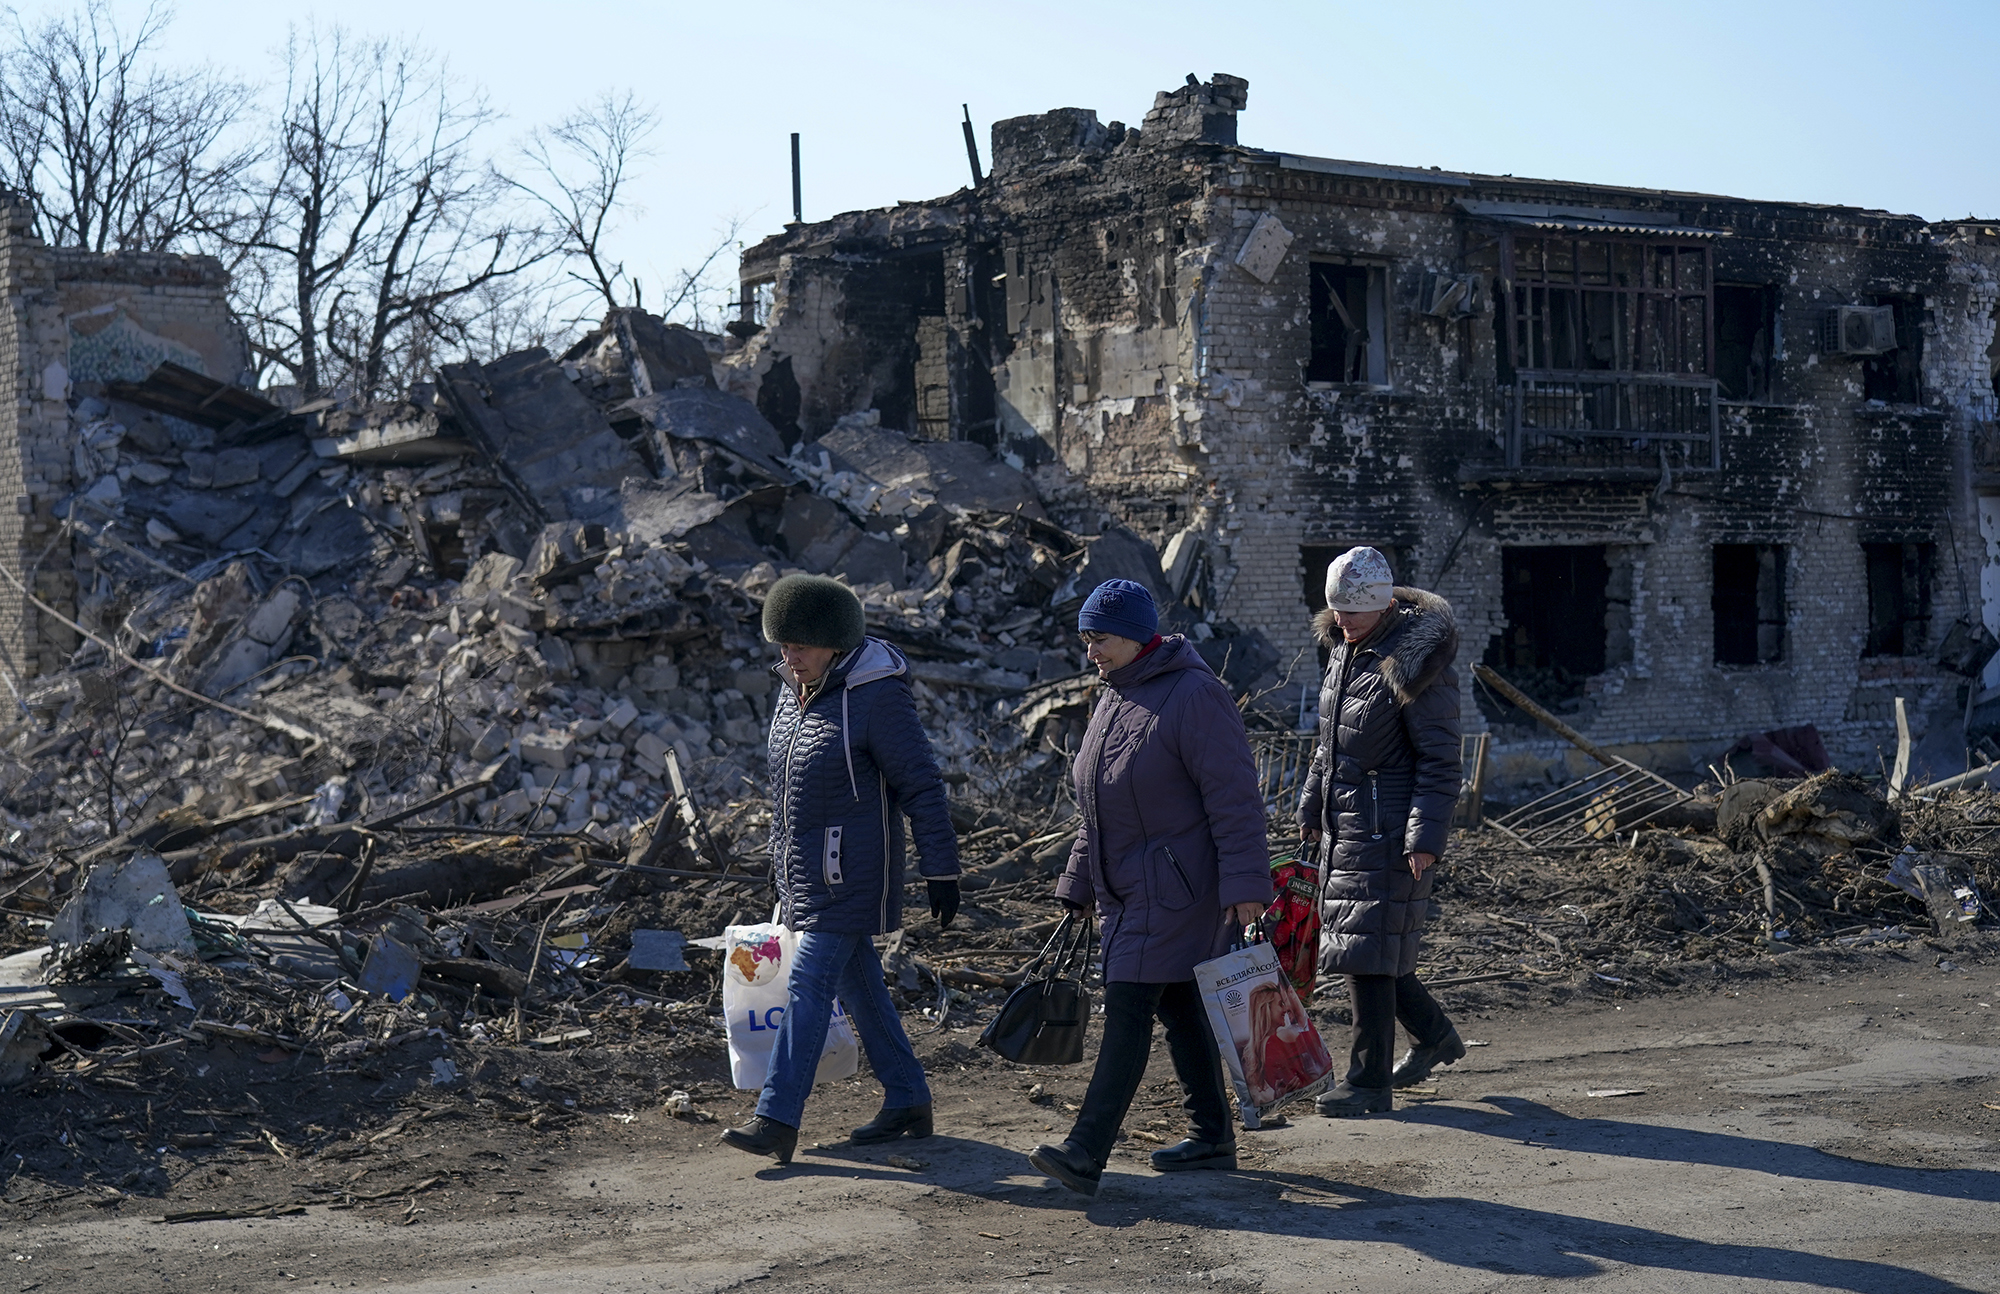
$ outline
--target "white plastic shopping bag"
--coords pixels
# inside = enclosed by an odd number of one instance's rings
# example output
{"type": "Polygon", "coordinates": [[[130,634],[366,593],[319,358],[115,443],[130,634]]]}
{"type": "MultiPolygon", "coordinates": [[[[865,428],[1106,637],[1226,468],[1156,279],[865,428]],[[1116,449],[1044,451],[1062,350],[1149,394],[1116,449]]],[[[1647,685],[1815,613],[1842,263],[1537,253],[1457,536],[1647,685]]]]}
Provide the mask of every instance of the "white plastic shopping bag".
{"type": "MultiPolygon", "coordinates": [[[[772,1048],[787,1008],[789,976],[800,936],[773,922],[755,925],[728,927],[724,933],[723,999],[733,1084],[738,1090],[759,1091],[766,1081],[772,1048]]],[[[859,1067],[859,1047],[852,1025],[836,998],[823,1052],[813,1081],[821,1083],[854,1075],[859,1067]]]]}
{"type": "Polygon", "coordinates": [[[1333,1062],[1270,944],[1259,941],[1195,966],[1194,974],[1225,1069],[1236,1092],[1244,1128],[1259,1128],[1262,1119],[1292,1100],[1321,1092],[1332,1080],[1333,1062]]]}

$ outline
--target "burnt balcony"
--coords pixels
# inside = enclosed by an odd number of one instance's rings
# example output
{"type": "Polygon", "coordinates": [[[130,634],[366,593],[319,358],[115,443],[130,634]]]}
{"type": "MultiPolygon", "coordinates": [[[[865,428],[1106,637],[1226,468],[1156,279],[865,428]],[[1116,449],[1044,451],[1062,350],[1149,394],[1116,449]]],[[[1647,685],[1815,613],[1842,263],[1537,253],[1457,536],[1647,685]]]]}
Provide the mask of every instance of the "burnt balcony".
{"type": "Polygon", "coordinates": [[[1651,479],[1665,468],[1675,473],[1711,470],[1720,466],[1719,386],[1714,378],[1633,372],[1554,372],[1521,371],[1507,393],[1508,403],[1503,462],[1472,469],[1483,478],[1651,479]]]}

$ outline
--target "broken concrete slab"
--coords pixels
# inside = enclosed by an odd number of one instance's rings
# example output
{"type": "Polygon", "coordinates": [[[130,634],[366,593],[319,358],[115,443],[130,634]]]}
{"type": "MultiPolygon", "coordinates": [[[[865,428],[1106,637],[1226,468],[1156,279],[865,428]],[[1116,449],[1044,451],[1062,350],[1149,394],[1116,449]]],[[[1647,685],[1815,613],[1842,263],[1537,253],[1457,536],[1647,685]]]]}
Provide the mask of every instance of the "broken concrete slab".
{"type": "Polygon", "coordinates": [[[190,537],[211,548],[221,547],[225,539],[257,511],[252,504],[227,496],[201,491],[171,491],[171,496],[163,511],[164,520],[180,535],[190,537]]]}
{"type": "Polygon", "coordinates": [[[183,905],[164,862],[157,854],[141,853],[119,863],[104,863],[92,868],[75,896],[58,913],[48,929],[51,943],[82,944],[91,933],[102,930],[130,930],[134,946],[156,953],[196,951],[183,905]]]}
{"type": "Polygon", "coordinates": [[[613,513],[606,516],[605,525],[649,542],[678,539],[721,516],[729,505],[716,495],[691,488],[687,481],[658,482],[633,476],[622,483],[613,513]]]}
{"type": "Polygon", "coordinates": [[[830,568],[831,572],[842,577],[850,584],[856,586],[887,584],[895,588],[903,587],[907,579],[906,553],[894,539],[884,535],[860,534],[830,568]]]}
{"type": "Polygon", "coordinates": [[[297,591],[288,585],[280,585],[251,615],[245,626],[245,635],[258,643],[272,647],[289,636],[300,606],[300,597],[297,591]]]}
{"type": "Polygon", "coordinates": [[[47,1029],[34,1014],[26,1010],[0,1011],[0,1090],[20,1085],[39,1071],[43,1054],[55,1045],[47,1029]]]}
{"type": "Polygon", "coordinates": [[[1045,515],[1030,478],[997,457],[988,448],[972,442],[917,441],[897,432],[856,423],[837,426],[803,451],[809,456],[815,449],[827,452],[837,470],[852,471],[882,486],[884,491],[925,490],[944,506],[969,511],[1024,515],[1039,519],[1045,515]]]}
{"type": "Polygon", "coordinates": [[[441,387],[461,421],[485,440],[489,455],[515,479],[548,519],[592,519],[611,508],[626,477],[648,475],[635,453],[541,347],[535,347],[483,364],[472,362],[443,366],[441,387]]]}
{"type": "MultiPolygon", "coordinates": [[[[642,423],[656,434],[673,440],[698,441],[716,445],[737,457],[764,478],[779,484],[789,484],[796,478],[785,462],[786,446],[778,431],[752,404],[735,395],[707,388],[678,388],[637,397],[610,410],[613,425],[624,429],[626,418],[642,423]]],[[[662,445],[663,454],[671,457],[672,445],[662,445]]]]}
{"type": "Polygon", "coordinates": [[[225,449],[214,457],[210,487],[217,489],[231,488],[256,482],[262,476],[262,456],[254,450],[242,448],[225,449]]]}
{"type": "Polygon", "coordinates": [[[778,534],[791,558],[809,571],[823,573],[831,569],[862,536],[862,532],[844,508],[820,495],[800,493],[787,500],[778,534]]]}

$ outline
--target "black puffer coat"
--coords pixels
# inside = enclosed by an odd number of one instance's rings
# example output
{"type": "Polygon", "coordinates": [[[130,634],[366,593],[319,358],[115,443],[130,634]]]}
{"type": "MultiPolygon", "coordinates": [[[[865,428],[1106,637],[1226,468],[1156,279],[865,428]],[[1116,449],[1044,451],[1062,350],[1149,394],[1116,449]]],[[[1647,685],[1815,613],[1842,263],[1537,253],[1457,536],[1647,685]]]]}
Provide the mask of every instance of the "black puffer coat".
{"type": "Polygon", "coordinates": [[[911,819],[923,877],[941,880],[959,875],[957,844],[938,767],[914,705],[905,657],[889,644],[869,637],[862,646],[838,658],[801,707],[794,679],[781,663],[775,670],[784,683],[774,709],[768,741],[773,807],[770,846],[779,895],[779,920],[791,930],[830,933],[880,934],[900,927],[905,855],[904,814],[911,819]]]}
{"type": "Polygon", "coordinates": [[[1320,697],[1319,742],[1300,803],[1300,824],[1324,832],[1325,881],[1320,967],[1328,973],[1400,976],[1414,971],[1432,884],[1431,874],[1413,878],[1404,859],[1409,852],[1442,855],[1460,788],[1460,696],[1453,664],[1459,640],[1451,608],[1442,598],[1421,590],[1398,586],[1390,614],[1368,639],[1351,647],[1342,640],[1330,612],[1324,612],[1314,626],[1333,650],[1320,697]]]}

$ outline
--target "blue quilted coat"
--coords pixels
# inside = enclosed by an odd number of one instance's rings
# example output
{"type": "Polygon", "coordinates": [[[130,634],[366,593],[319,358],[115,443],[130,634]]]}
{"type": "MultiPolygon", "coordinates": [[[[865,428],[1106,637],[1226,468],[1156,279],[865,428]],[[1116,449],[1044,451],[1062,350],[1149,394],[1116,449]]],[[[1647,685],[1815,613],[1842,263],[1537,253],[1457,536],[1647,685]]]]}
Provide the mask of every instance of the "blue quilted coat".
{"type": "Polygon", "coordinates": [[[937,764],[915,709],[905,657],[889,644],[870,637],[858,648],[837,659],[801,708],[796,683],[782,664],[774,668],[785,684],[774,710],[768,745],[773,803],[771,851],[779,892],[779,921],[794,931],[876,935],[900,928],[905,850],[903,815],[912,822],[923,877],[942,880],[960,873],[957,845],[937,764]]]}

